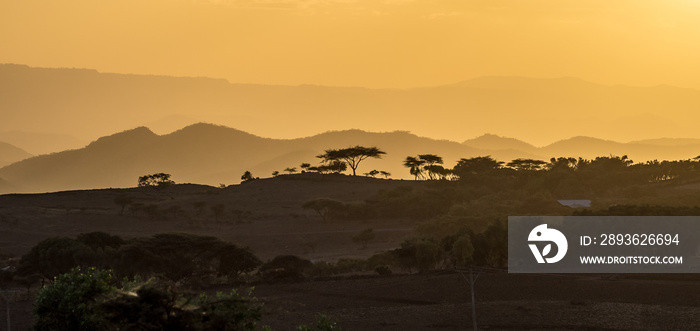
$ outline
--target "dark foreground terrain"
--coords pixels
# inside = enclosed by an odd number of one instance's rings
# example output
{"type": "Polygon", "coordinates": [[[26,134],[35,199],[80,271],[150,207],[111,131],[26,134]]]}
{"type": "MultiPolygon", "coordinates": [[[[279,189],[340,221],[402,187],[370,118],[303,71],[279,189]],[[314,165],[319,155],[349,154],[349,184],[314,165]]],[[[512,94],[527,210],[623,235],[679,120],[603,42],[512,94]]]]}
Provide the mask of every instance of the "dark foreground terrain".
{"type": "MultiPolygon", "coordinates": [[[[491,330],[700,330],[700,277],[684,275],[668,277],[609,275],[513,275],[498,272],[479,274],[475,287],[478,328],[491,330]]],[[[347,330],[469,330],[472,326],[469,282],[453,270],[425,274],[382,276],[361,276],[281,284],[258,284],[253,294],[265,303],[261,325],[269,325],[274,330],[290,330],[301,324],[312,324],[319,313],[324,313],[336,320],[341,328],[347,330]]],[[[12,330],[26,330],[32,324],[31,309],[33,296],[29,295],[11,304],[12,330]]],[[[5,314],[0,315],[0,325],[6,326],[5,314]]],[[[0,308],[5,311],[4,303],[0,308]]]]}
{"type": "MultiPolygon", "coordinates": [[[[62,192],[46,194],[0,196],[0,248],[5,257],[19,258],[42,240],[53,236],[74,237],[82,232],[102,231],[129,239],[167,232],[181,232],[209,235],[250,248],[264,261],[283,254],[297,255],[312,261],[336,262],[340,259],[360,259],[397,248],[408,238],[420,235],[416,229],[433,215],[416,216],[404,211],[420,200],[409,200],[411,194],[428,185],[419,181],[401,181],[343,176],[331,177],[307,174],[260,180],[224,188],[196,185],[177,185],[163,189],[143,188],[62,192]],[[319,198],[335,199],[348,205],[385,206],[370,217],[324,218],[312,210],[301,207],[306,201],[319,198]],[[373,228],[377,236],[364,247],[351,239],[365,228],[373,228]],[[392,204],[396,194],[406,197],[403,204],[392,204]],[[131,202],[123,207],[116,200],[128,196],[131,202]]],[[[475,287],[477,321],[480,329],[498,330],[700,330],[700,275],[508,275],[503,269],[486,269],[478,275],[475,287]]],[[[392,267],[394,274],[381,276],[365,271],[338,276],[272,283],[256,281],[253,293],[264,305],[261,325],[269,325],[274,330],[291,330],[302,324],[313,324],[319,314],[326,314],[346,330],[471,330],[473,323],[470,285],[464,276],[451,269],[405,274],[406,270],[392,267]]],[[[653,203],[695,205],[700,196],[698,182],[675,185],[659,183],[652,190],[645,186],[638,198],[641,203],[653,203]]],[[[26,330],[34,323],[31,312],[37,289],[37,284],[29,292],[22,290],[11,303],[12,330],[26,330]]],[[[494,190],[494,199],[472,198],[461,208],[447,208],[452,212],[500,211],[507,207],[499,190],[494,190]]],[[[534,207],[533,213],[567,214],[571,209],[557,205],[553,198],[545,195],[524,205],[534,207]]],[[[629,200],[610,194],[592,201],[602,207],[629,200]]],[[[0,331],[7,325],[4,300],[0,305],[0,331]]],[[[206,291],[227,291],[224,285],[205,286],[206,291]]],[[[516,194],[512,200],[523,198],[516,194]]]]}

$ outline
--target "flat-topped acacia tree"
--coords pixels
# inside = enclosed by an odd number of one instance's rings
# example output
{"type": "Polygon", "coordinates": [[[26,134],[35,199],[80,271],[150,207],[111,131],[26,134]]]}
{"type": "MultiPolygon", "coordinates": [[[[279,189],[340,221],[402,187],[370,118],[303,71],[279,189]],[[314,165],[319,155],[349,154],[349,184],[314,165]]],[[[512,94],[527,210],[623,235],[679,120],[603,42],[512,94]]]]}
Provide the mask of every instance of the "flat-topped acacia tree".
{"type": "Polygon", "coordinates": [[[347,164],[353,171],[353,176],[356,176],[356,170],[360,162],[368,158],[381,158],[382,155],[387,153],[376,147],[366,147],[357,145],[358,146],[341,149],[331,149],[325,150],[325,153],[316,157],[321,158],[323,163],[330,163],[334,161],[341,161],[347,164]]]}

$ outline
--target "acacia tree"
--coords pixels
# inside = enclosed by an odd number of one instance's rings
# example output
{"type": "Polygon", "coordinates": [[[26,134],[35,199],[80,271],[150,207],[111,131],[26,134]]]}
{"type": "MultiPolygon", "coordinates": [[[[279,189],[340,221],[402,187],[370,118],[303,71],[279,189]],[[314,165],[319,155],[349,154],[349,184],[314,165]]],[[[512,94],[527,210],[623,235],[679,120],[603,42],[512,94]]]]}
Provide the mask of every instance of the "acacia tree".
{"type": "Polygon", "coordinates": [[[403,164],[404,166],[409,168],[410,175],[414,175],[414,179],[417,180],[419,176],[420,177],[422,178],[422,166],[425,162],[425,161],[415,157],[409,156],[407,156],[403,164]]]}
{"type": "Polygon", "coordinates": [[[547,162],[540,160],[531,159],[517,158],[505,165],[519,171],[537,171],[542,170],[546,166],[547,162]]]}
{"type": "Polygon", "coordinates": [[[374,169],[369,172],[364,174],[367,176],[369,176],[374,177],[380,173],[378,170],[374,169]]]}
{"type": "Polygon", "coordinates": [[[158,173],[154,174],[146,175],[138,177],[138,187],[163,187],[175,184],[175,182],[170,179],[171,175],[166,173],[158,173]]]}
{"type": "Polygon", "coordinates": [[[337,212],[345,206],[341,201],[327,198],[318,198],[307,201],[303,203],[302,208],[307,209],[311,209],[317,212],[324,222],[328,219],[329,213],[337,212]]]}
{"type": "Polygon", "coordinates": [[[422,154],[418,155],[418,159],[423,161],[423,168],[427,173],[430,180],[434,180],[444,176],[445,170],[441,165],[443,161],[442,157],[432,154],[422,154]]]}
{"type": "Polygon", "coordinates": [[[463,158],[458,161],[453,170],[458,176],[462,177],[470,175],[478,175],[490,173],[501,168],[504,162],[495,160],[490,156],[481,156],[467,159],[463,158]]]}
{"type": "Polygon", "coordinates": [[[376,147],[366,147],[357,145],[359,146],[342,149],[329,149],[324,151],[326,153],[316,156],[324,161],[321,162],[329,163],[336,161],[342,161],[353,170],[353,176],[356,176],[356,170],[360,162],[368,158],[381,158],[382,155],[387,153],[376,147]]]}
{"type": "Polygon", "coordinates": [[[411,175],[413,175],[416,180],[419,178],[425,178],[427,173],[427,179],[433,180],[447,177],[448,171],[440,165],[444,163],[442,157],[432,154],[421,154],[417,157],[409,156],[404,160],[403,166],[408,167],[411,175]]]}

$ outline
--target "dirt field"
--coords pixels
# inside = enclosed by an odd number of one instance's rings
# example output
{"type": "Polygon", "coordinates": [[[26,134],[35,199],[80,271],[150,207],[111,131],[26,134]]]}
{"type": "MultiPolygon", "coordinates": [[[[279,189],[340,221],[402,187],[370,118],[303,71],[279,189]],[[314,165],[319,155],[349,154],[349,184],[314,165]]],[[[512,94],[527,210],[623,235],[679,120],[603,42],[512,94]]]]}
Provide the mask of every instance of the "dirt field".
{"type": "Polygon", "coordinates": [[[394,248],[412,232],[415,220],[329,221],[324,222],[316,212],[301,207],[305,201],[317,198],[332,198],[348,203],[361,202],[383,189],[416,185],[411,181],[393,181],[362,177],[354,178],[344,176],[328,179],[315,173],[258,180],[222,189],[198,185],[179,185],[160,190],[152,188],[114,189],[19,195],[0,195],[0,250],[15,256],[22,256],[41,240],[55,236],[74,237],[81,233],[100,231],[129,238],[168,232],[182,232],[214,236],[244,246],[249,246],[263,260],[284,254],[299,255],[309,259],[333,261],[345,257],[368,257],[376,252],[394,248]],[[123,195],[144,206],[154,205],[158,212],[154,218],[142,210],[133,213],[128,205],[123,213],[113,199],[123,195]],[[352,242],[351,236],[367,228],[373,228],[377,238],[364,249],[352,242]],[[216,217],[209,208],[218,204],[225,206],[223,214],[216,217]],[[192,205],[197,202],[205,202],[203,211],[197,211],[192,205]]]}
{"type": "MultiPolygon", "coordinates": [[[[502,273],[479,274],[475,285],[477,320],[479,329],[493,330],[700,330],[700,279],[685,278],[645,279],[629,279],[595,275],[590,276],[516,275],[502,273]]],[[[381,276],[361,276],[283,284],[260,284],[255,287],[254,295],[264,302],[264,314],[261,325],[269,325],[275,330],[291,330],[301,324],[312,324],[318,314],[323,313],[335,319],[343,330],[463,330],[472,328],[469,282],[453,271],[441,271],[428,274],[381,276]]],[[[31,325],[31,299],[12,303],[12,330],[24,330],[31,325]]],[[[0,328],[6,325],[4,314],[0,314],[0,328]]],[[[0,308],[4,312],[4,303],[0,308]]]]}
{"type": "MultiPolygon", "coordinates": [[[[0,195],[0,249],[8,255],[21,256],[41,240],[54,236],[74,237],[81,232],[102,231],[128,238],[167,232],[184,232],[211,235],[251,248],[263,261],[282,254],[292,254],[314,260],[335,261],[340,258],[367,257],[377,252],[395,248],[406,238],[412,235],[416,220],[400,219],[363,221],[323,222],[318,214],[300,207],[305,200],[322,197],[331,198],[350,203],[370,199],[380,189],[414,185],[413,181],[393,181],[365,178],[340,177],[333,180],[297,175],[256,181],[223,189],[197,185],[180,185],[162,190],[142,189],[79,191],[32,195],[0,195]],[[160,213],[153,217],[142,211],[132,213],[127,208],[123,215],[114,198],[128,194],[135,202],[155,206],[160,213]],[[373,228],[378,236],[365,250],[351,240],[351,236],[366,228],[373,228]],[[216,217],[209,208],[217,204],[225,205],[225,214],[216,217]],[[192,204],[206,200],[204,212],[198,213],[192,204]]],[[[501,271],[479,274],[475,287],[477,321],[480,329],[495,330],[700,330],[700,278],[693,275],[658,276],[608,275],[511,275],[501,271]]],[[[256,285],[253,294],[265,303],[262,325],[269,325],[275,330],[291,330],[301,324],[312,324],[320,312],[334,318],[344,330],[463,330],[472,328],[470,285],[459,273],[448,270],[424,274],[382,276],[368,275],[348,276],[294,283],[256,285]]],[[[34,294],[24,294],[11,304],[12,330],[25,330],[32,325],[31,308],[34,294]]],[[[0,306],[0,330],[4,330],[6,323],[4,301],[0,306]]]]}

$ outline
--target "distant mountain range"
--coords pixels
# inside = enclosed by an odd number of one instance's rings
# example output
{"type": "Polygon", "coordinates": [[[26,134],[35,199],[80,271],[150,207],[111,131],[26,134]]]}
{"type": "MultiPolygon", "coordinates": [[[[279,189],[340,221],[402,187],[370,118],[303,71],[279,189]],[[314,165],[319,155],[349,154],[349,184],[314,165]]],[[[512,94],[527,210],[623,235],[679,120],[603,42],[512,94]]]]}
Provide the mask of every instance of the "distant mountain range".
{"type": "Polygon", "coordinates": [[[589,158],[612,155],[627,155],[637,162],[652,159],[687,159],[700,155],[700,140],[654,140],[647,142],[621,143],[586,137],[575,137],[543,147],[536,147],[516,139],[490,135],[486,135],[460,143],[451,141],[426,138],[402,131],[379,133],[351,130],[329,132],[309,137],[285,140],[265,138],[227,127],[201,123],[188,126],[171,134],[157,135],[147,128],[141,127],[100,138],[83,148],[29,158],[0,168],[0,192],[37,192],[114,187],[135,187],[138,176],[159,172],[171,173],[175,181],[181,183],[189,182],[214,185],[239,183],[243,171],[251,171],[255,177],[269,177],[273,171],[282,171],[288,167],[298,167],[303,162],[318,164],[316,156],[331,148],[342,148],[357,145],[376,146],[388,153],[381,159],[364,160],[357,172],[361,174],[374,169],[392,172],[392,178],[410,179],[409,170],[401,165],[406,156],[431,153],[443,156],[446,167],[452,167],[459,158],[489,155],[505,162],[518,158],[531,158],[547,160],[552,157],[569,156],[589,158]]]}
{"type": "Polygon", "coordinates": [[[63,151],[68,149],[72,149],[84,147],[88,141],[83,141],[73,136],[67,134],[45,133],[18,131],[5,131],[0,133],[0,142],[5,142],[22,149],[29,153],[36,155],[42,154],[46,154],[63,151]]]}
{"type": "Polygon", "coordinates": [[[24,150],[8,143],[0,141],[0,167],[31,157],[32,155],[24,150]]]}
{"type": "MultiPolygon", "coordinates": [[[[289,138],[314,135],[324,131],[354,128],[375,132],[407,130],[421,136],[445,138],[457,141],[487,133],[493,133],[523,138],[539,146],[565,137],[588,136],[620,141],[642,140],[651,137],[698,137],[695,125],[700,118],[700,91],[669,86],[639,87],[599,85],[573,78],[540,79],[520,77],[482,77],[450,85],[410,89],[378,89],[314,86],[284,86],[233,84],[221,79],[112,74],[85,69],[48,69],[0,63],[0,131],[51,132],[70,135],[85,141],[140,126],[148,126],[160,134],[201,121],[225,125],[266,137],[289,138]]],[[[33,154],[45,153],[15,143],[33,154]]]]}

